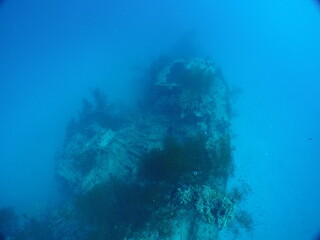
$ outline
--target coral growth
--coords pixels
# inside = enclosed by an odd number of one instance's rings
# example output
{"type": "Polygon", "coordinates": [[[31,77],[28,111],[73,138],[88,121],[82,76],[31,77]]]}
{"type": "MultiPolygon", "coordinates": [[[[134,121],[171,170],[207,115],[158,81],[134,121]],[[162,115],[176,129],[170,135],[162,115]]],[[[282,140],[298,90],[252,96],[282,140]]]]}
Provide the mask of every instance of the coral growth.
{"type": "Polygon", "coordinates": [[[220,229],[224,228],[229,223],[234,219],[235,215],[235,203],[225,194],[221,192],[218,192],[207,186],[203,185],[204,186],[197,186],[193,187],[189,186],[185,186],[184,188],[178,188],[178,195],[177,193],[178,202],[184,207],[191,208],[197,212],[201,219],[210,224],[214,224],[220,229]]]}
{"type": "MultiPolygon", "coordinates": [[[[67,207],[62,207],[57,215],[52,218],[50,231],[55,228],[63,232],[62,225],[68,226],[70,230],[65,235],[70,236],[77,231],[82,234],[76,238],[82,240],[96,239],[129,240],[147,239],[151,240],[160,239],[216,239],[219,231],[236,222],[246,228],[250,227],[249,215],[236,209],[239,201],[236,194],[228,194],[226,188],[228,180],[233,171],[232,147],[231,143],[229,90],[216,64],[209,59],[199,58],[181,59],[164,58],[153,64],[146,77],[146,88],[141,92],[143,103],[137,109],[116,116],[102,91],[96,89],[92,91],[92,101],[84,100],[82,109],[78,117],[69,123],[64,147],[57,161],[57,174],[70,189],[70,201],[67,207]]],[[[36,229],[38,225],[33,222],[32,226],[36,229]]],[[[55,234],[54,229],[50,234],[55,234]]]]}

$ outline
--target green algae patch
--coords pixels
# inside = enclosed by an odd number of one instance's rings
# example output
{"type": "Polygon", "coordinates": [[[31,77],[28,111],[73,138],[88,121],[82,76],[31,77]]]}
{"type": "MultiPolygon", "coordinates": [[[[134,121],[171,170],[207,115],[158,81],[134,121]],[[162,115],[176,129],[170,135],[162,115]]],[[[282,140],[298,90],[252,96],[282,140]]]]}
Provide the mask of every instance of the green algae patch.
{"type": "MultiPolygon", "coordinates": [[[[165,225],[165,221],[168,221],[168,216],[172,217],[174,212],[168,207],[170,198],[167,195],[167,189],[158,184],[149,184],[141,185],[134,183],[128,183],[114,178],[110,182],[98,185],[85,194],[79,195],[75,200],[74,205],[77,213],[83,224],[91,227],[88,236],[94,236],[94,239],[106,239],[119,240],[141,234],[144,230],[159,226],[159,224],[165,225]]],[[[163,233],[169,230],[162,229],[163,233]]]]}
{"type": "Polygon", "coordinates": [[[181,182],[189,183],[202,181],[203,183],[212,170],[212,162],[209,156],[209,154],[205,147],[205,139],[202,135],[193,139],[189,138],[185,143],[181,143],[175,138],[171,136],[165,139],[163,145],[163,149],[154,149],[142,157],[141,164],[140,177],[141,177],[149,181],[161,181],[173,184],[181,182]]]}

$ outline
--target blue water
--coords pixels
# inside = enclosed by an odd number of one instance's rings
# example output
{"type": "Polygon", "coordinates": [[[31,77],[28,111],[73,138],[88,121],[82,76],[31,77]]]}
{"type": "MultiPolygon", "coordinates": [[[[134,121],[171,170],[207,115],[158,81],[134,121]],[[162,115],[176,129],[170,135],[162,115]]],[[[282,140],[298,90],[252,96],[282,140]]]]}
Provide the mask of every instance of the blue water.
{"type": "Polygon", "coordinates": [[[320,232],[320,78],[320,9],[316,1],[306,0],[235,1],[227,0],[170,0],[154,1],[142,0],[50,1],[2,0],[0,7],[0,206],[14,206],[20,212],[27,212],[40,204],[53,204],[59,197],[54,178],[54,158],[63,143],[66,124],[71,117],[76,115],[83,97],[87,96],[90,87],[100,87],[107,92],[111,101],[130,102],[136,95],[135,89],[137,76],[144,70],[151,60],[173,48],[187,51],[180,40],[188,38],[195,42],[200,53],[211,56],[221,67],[229,85],[242,89],[242,93],[233,105],[238,115],[233,121],[236,169],[236,178],[244,179],[252,188],[247,201],[248,208],[253,212],[256,223],[255,230],[248,238],[261,240],[304,239],[314,239],[320,232]]]}

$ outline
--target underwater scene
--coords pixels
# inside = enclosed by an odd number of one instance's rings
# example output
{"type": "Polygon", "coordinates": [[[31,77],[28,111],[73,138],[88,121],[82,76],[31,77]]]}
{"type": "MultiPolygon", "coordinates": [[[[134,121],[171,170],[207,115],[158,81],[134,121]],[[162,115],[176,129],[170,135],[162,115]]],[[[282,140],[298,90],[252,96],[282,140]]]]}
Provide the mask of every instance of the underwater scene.
{"type": "Polygon", "coordinates": [[[95,0],[91,1],[59,0],[0,0],[0,240],[285,240],[320,240],[320,1],[306,0],[233,1],[229,0],[95,0]]]}

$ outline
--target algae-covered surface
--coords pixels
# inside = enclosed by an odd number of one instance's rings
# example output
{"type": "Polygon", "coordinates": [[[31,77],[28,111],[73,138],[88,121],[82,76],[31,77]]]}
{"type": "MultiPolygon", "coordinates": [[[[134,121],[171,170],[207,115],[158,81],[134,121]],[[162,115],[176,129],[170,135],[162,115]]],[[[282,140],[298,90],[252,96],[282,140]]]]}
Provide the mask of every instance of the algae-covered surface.
{"type": "Polygon", "coordinates": [[[229,186],[228,181],[233,173],[233,166],[230,91],[220,69],[210,58],[187,58],[185,59],[171,59],[158,65],[156,69],[152,63],[153,71],[147,71],[145,88],[141,90],[141,102],[134,109],[113,113],[106,100],[105,94],[99,89],[92,90],[92,100],[85,100],[79,115],[68,124],[65,142],[56,159],[56,175],[68,196],[60,205],[51,212],[45,213],[44,219],[31,219],[27,221],[26,226],[15,239],[38,239],[43,238],[58,239],[97,239],[119,240],[158,239],[219,239],[219,232],[229,230],[235,237],[243,230],[250,231],[253,223],[249,214],[239,206],[244,192],[241,186],[229,186]]]}

